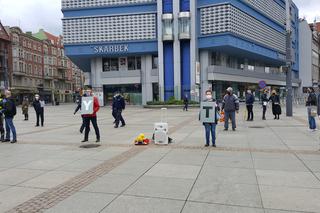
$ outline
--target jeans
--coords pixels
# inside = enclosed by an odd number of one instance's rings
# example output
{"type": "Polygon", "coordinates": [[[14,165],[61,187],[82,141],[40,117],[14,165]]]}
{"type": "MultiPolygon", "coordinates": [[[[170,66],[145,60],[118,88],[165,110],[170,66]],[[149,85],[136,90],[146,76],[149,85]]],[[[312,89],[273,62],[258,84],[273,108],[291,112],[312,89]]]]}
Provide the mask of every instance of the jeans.
{"type": "Polygon", "coordinates": [[[267,106],[263,106],[263,114],[262,118],[265,119],[267,117],[265,117],[267,109],[267,106]]]}
{"type": "Polygon", "coordinates": [[[43,109],[41,110],[36,112],[36,126],[39,126],[39,117],[41,120],[41,126],[45,125],[44,124],[44,110],[43,109]]]}
{"type": "Polygon", "coordinates": [[[315,117],[312,117],[311,114],[311,107],[309,107],[307,108],[308,114],[309,128],[312,129],[316,129],[316,124],[315,117]]]}
{"type": "Polygon", "coordinates": [[[248,115],[247,120],[253,120],[254,115],[253,114],[253,105],[247,105],[246,108],[247,106],[248,115]]]}
{"type": "Polygon", "coordinates": [[[90,129],[90,122],[91,122],[95,130],[97,140],[98,139],[100,139],[100,134],[99,129],[97,123],[97,117],[84,117],[85,127],[85,140],[88,140],[90,129]]]}
{"type": "Polygon", "coordinates": [[[116,117],[115,125],[118,126],[120,121],[121,121],[122,125],[125,125],[125,122],[122,116],[122,110],[117,110],[115,111],[116,117]]]}
{"type": "Polygon", "coordinates": [[[6,139],[9,140],[10,140],[10,131],[12,132],[13,136],[13,140],[16,140],[17,139],[15,126],[14,126],[13,122],[13,118],[5,118],[6,135],[6,139]]]}
{"type": "Polygon", "coordinates": [[[232,123],[232,129],[235,129],[236,127],[235,111],[225,111],[225,123],[224,128],[227,129],[229,128],[229,119],[231,119],[232,123]]]}
{"type": "Polygon", "coordinates": [[[210,133],[211,131],[212,140],[212,144],[215,145],[216,135],[216,124],[214,123],[204,123],[205,129],[206,140],[206,144],[209,145],[210,143],[210,133]]]}

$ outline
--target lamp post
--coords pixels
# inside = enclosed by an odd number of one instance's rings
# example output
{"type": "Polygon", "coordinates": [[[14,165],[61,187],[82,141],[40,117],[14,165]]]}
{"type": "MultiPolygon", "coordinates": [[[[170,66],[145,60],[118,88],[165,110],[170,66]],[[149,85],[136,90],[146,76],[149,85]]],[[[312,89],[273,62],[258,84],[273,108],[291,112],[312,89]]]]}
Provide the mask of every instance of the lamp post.
{"type": "Polygon", "coordinates": [[[290,11],[291,5],[291,0],[286,0],[286,67],[287,71],[286,76],[286,89],[287,93],[286,102],[286,116],[290,117],[293,116],[292,101],[292,65],[291,46],[292,48],[291,35],[292,31],[291,30],[291,9],[290,11]]]}

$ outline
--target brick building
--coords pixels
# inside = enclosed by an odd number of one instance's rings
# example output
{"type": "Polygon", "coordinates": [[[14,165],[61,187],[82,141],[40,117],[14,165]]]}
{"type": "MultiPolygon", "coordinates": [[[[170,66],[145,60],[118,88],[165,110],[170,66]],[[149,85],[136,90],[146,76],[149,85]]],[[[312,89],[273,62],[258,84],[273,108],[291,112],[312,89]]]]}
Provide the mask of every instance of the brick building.
{"type": "Polygon", "coordinates": [[[5,27],[0,23],[0,87],[1,89],[8,88],[8,87],[10,84],[10,80],[9,76],[11,75],[12,71],[12,56],[11,45],[10,36],[5,27]]]}

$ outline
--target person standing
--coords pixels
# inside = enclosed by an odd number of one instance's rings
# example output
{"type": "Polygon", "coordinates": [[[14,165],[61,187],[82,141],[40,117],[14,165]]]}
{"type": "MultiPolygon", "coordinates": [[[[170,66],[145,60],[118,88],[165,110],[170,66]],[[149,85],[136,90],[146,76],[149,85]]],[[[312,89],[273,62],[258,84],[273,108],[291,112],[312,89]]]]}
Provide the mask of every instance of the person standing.
{"type": "Polygon", "coordinates": [[[11,97],[11,92],[8,90],[6,90],[5,93],[6,98],[3,101],[3,108],[1,111],[1,113],[3,113],[5,117],[6,136],[5,140],[2,142],[9,142],[10,140],[10,134],[12,131],[13,138],[11,142],[12,143],[16,143],[17,141],[17,136],[15,127],[13,121],[14,117],[16,114],[16,106],[14,101],[11,97]]]}
{"type": "Polygon", "coordinates": [[[114,124],[116,123],[116,117],[117,119],[116,115],[116,111],[114,103],[115,103],[116,98],[118,95],[118,93],[115,93],[112,99],[112,115],[114,119],[113,125],[114,124]]]}
{"type": "MultiPolygon", "coordinates": [[[[77,106],[74,112],[74,116],[80,109],[81,111],[82,99],[82,95],[80,95],[77,99],[77,106]]],[[[85,122],[84,117],[85,116],[81,115],[82,119],[82,123],[80,127],[80,133],[82,134],[85,127],[85,122]]]]}
{"type": "Polygon", "coordinates": [[[188,107],[189,103],[188,95],[186,93],[183,99],[184,105],[183,111],[188,111],[188,107]]]}
{"type": "Polygon", "coordinates": [[[126,125],[124,120],[122,116],[122,112],[125,108],[125,102],[124,97],[119,94],[118,93],[114,100],[113,104],[113,108],[115,111],[116,119],[114,128],[118,128],[119,126],[120,120],[121,122],[121,127],[124,127],[126,125]]]}
{"type": "Polygon", "coordinates": [[[273,89],[272,94],[269,99],[272,103],[272,110],[274,117],[275,115],[274,119],[276,120],[277,118],[277,120],[281,119],[278,117],[281,115],[281,111],[280,98],[278,94],[277,94],[275,90],[274,91],[273,89]]]}
{"type": "Polygon", "coordinates": [[[266,120],[266,116],[267,106],[269,100],[267,96],[267,90],[264,90],[262,95],[261,97],[263,112],[262,116],[262,120],[266,120]]]}
{"type": "Polygon", "coordinates": [[[93,112],[92,114],[83,114],[85,126],[85,131],[84,140],[81,141],[83,142],[87,142],[89,138],[90,126],[90,122],[91,122],[95,130],[96,138],[96,142],[100,142],[100,133],[97,122],[97,117],[96,113],[99,111],[100,107],[99,102],[97,97],[93,95],[92,88],[91,86],[87,86],[84,96],[88,97],[92,97],[93,96],[93,112]]]}
{"type": "Polygon", "coordinates": [[[254,101],[254,97],[251,91],[252,90],[247,90],[246,101],[247,113],[248,111],[247,121],[253,121],[254,116],[253,111],[253,106],[255,99],[254,101]]]}
{"type": "Polygon", "coordinates": [[[24,99],[22,103],[22,114],[23,114],[25,118],[24,121],[27,121],[29,116],[28,117],[29,102],[28,98],[26,97],[24,97],[24,99]]]}
{"type": "Polygon", "coordinates": [[[227,93],[225,96],[224,96],[222,104],[222,110],[224,110],[225,114],[225,118],[224,131],[228,131],[229,125],[229,119],[231,119],[232,123],[232,130],[235,131],[236,129],[236,113],[240,112],[239,111],[239,101],[237,96],[233,94],[233,89],[230,87],[226,89],[227,93]]]}
{"type": "Polygon", "coordinates": [[[313,88],[308,88],[308,97],[306,102],[307,112],[308,116],[309,128],[311,131],[315,131],[316,129],[316,123],[315,118],[317,115],[317,97],[315,93],[313,88]]]}
{"type": "Polygon", "coordinates": [[[212,96],[212,92],[211,90],[207,90],[206,93],[206,100],[203,102],[214,102],[216,103],[215,114],[215,119],[214,123],[203,123],[204,127],[205,127],[205,131],[206,141],[205,147],[208,147],[210,144],[210,134],[211,132],[212,142],[212,146],[215,147],[216,147],[216,126],[218,123],[217,112],[218,114],[219,108],[219,107],[215,99],[214,100],[212,96]]]}
{"type": "Polygon", "coordinates": [[[43,128],[44,124],[44,105],[45,105],[43,100],[40,100],[40,97],[37,93],[35,96],[35,99],[33,103],[33,106],[35,110],[36,114],[36,127],[39,127],[39,117],[41,120],[41,125],[43,128]]]}
{"type": "MultiPolygon", "coordinates": [[[[4,125],[4,117],[2,113],[0,113],[0,129],[1,137],[0,141],[3,142],[4,142],[5,138],[4,140],[4,132],[5,134],[4,125]]],[[[0,95],[0,112],[3,108],[3,100],[1,92],[0,95]]]]}

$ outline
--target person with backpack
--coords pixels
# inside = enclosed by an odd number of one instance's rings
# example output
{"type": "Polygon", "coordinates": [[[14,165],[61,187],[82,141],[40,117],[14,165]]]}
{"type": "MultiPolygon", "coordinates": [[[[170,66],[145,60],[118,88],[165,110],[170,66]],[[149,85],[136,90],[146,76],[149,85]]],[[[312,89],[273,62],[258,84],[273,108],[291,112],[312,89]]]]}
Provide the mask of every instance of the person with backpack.
{"type": "Polygon", "coordinates": [[[309,127],[310,131],[315,131],[316,129],[316,123],[315,118],[317,115],[317,98],[313,88],[311,87],[307,89],[308,93],[308,97],[306,103],[308,117],[309,127]]]}
{"type": "Polygon", "coordinates": [[[6,97],[3,101],[3,108],[0,112],[2,114],[4,114],[5,118],[6,136],[5,140],[2,142],[10,142],[10,134],[12,131],[13,138],[11,142],[12,143],[16,143],[17,141],[17,136],[15,127],[13,121],[14,117],[16,114],[16,107],[15,102],[11,97],[11,92],[8,90],[6,90],[5,93],[5,97],[6,97]]]}
{"type": "Polygon", "coordinates": [[[224,131],[228,131],[229,125],[229,119],[231,119],[232,123],[232,130],[235,131],[236,129],[236,113],[239,113],[239,101],[238,97],[234,94],[233,93],[233,89],[230,87],[226,89],[227,93],[224,97],[222,103],[222,110],[223,110],[225,114],[225,118],[224,131]]]}

